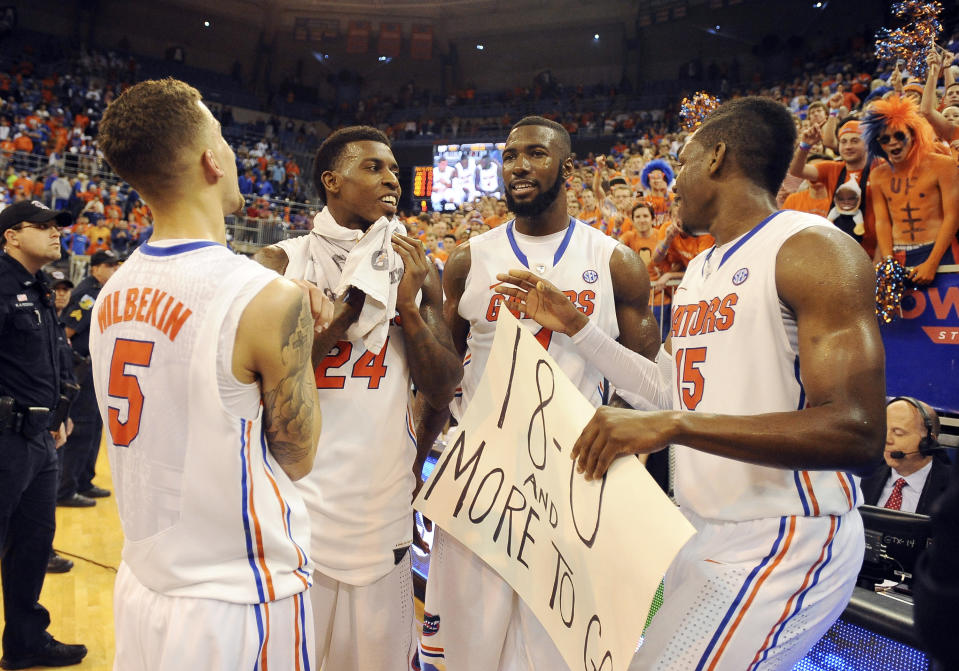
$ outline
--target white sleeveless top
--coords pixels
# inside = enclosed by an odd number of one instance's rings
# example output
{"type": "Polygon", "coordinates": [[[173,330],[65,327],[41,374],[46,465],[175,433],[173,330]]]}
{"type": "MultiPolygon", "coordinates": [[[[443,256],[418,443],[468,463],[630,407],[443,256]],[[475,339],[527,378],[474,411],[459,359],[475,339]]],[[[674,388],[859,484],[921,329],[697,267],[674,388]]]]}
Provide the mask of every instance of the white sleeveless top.
{"type": "MultiPolygon", "coordinates": [[[[334,579],[354,585],[368,585],[388,573],[395,564],[394,552],[412,543],[413,510],[410,502],[414,485],[412,468],[416,453],[414,432],[409,409],[410,379],[403,332],[395,317],[390,321],[387,340],[381,352],[368,352],[361,339],[339,342],[314,371],[324,423],[312,472],[295,483],[306,501],[312,524],[311,558],[317,569],[334,579]]],[[[302,248],[310,243],[306,235],[280,243],[290,260],[285,276],[302,280],[307,269],[302,262],[293,263],[304,258],[302,248]]],[[[334,265],[313,264],[311,277],[322,288],[336,287],[340,277],[327,277],[334,265]]]]}
{"type": "MultiPolygon", "coordinates": [[[[791,310],[779,299],[776,283],[776,258],[781,245],[799,231],[816,226],[831,226],[823,217],[788,210],[775,213],[747,233],[725,245],[703,252],[691,261],[672,301],[672,354],[677,367],[673,387],[673,409],[735,415],[746,415],[801,410],[807,404],[801,379],[796,320],[791,310]]],[[[683,446],[676,446],[676,497],[680,504],[705,519],[736,521],[788,515],[813,516],[844,513],[856,506],[861,498],[850,473],[830,471],[797,471],[760,466],[712,455],[683,446]]],[[[768,448],[776,451],[775,441],[768,448]]]]}
{"type": "Polygon", "coordinates": [[[257,384],[243,385],[232,376],[232,349],[239,317],[250,300],[278,275],[214,242],[190,240],[140,246],[108,282],[95,303],[90,343],[96,392],[104,426],[124,537],[123,560],[142,584],[162,594],[253,604],[285,598],[308,588],[312,571],[308,563],[309,519],[300,495],[270,453],[262,429],[262,408],[257,384]]]}
{"type": "MultiPolygon", "coordinates": [[[[500,283],[496,275],[517,268],[526,268],[563,291],[600,329],[615,339],[619,335],[612,281],[609,265],[612,254],[618,242],[578,220],[571,219],[570,227],[550,236],[535,237],[517,234],[511,221],[470,240],[471,265],[458,308],[459,315],[470,323],[462,384],[451,406],[454,416],[461,417],[482,376],[493,342],[498,312],[505,304],[506,296],[495,290],[500,283]]],[[[544,329],[531,319],[523,318],[520,323],[533,332],[571,380],[595,407],[604,402],[604,377],[595,367],[587,363],[567,336],[544,329]]]]}

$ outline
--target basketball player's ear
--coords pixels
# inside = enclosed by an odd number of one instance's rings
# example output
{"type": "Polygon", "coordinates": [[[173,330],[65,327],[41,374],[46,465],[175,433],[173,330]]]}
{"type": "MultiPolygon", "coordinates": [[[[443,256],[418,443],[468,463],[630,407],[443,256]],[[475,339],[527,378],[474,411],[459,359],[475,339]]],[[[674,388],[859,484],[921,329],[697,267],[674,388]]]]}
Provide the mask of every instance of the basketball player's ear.
{"type": "Polygon", "coordinates": [[[209,181],[214,182],[224,176],[225,172],[219,165],[211,149],[206,149],[202,156],[201,163],[204,171],[209,181]]]}
{"type": "Polygon", "coordinates": [[[721,169],[724,164],[727,146],[726,146],[725,142],[720,141],[713,147],[708,168],[708,174],[712,176],[716,174],[721,169]]]}
{"type": "Polygon", "coordinates": [[[573,176],[574,172],[574,167],[572,155],[568,155],[564,160],[562,166],[562,177],[566,180],[573,176]]]}
{"type": "Polygon", "coordinates": [[[340,187],[340,182],[339,177],[333,170],[327,170],[321,174],[321,181],[327,193],[331,193],[338,194],[340,187]]]}

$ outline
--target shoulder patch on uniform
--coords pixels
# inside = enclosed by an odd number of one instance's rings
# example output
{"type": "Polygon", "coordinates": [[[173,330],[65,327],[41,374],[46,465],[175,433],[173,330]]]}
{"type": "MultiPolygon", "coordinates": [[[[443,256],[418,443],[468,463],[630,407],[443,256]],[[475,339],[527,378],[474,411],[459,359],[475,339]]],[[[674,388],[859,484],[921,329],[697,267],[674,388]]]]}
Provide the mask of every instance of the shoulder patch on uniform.
{"type": "Polygon", "coordinates": [[[83,310],[89,310],[94,304],[94,299],[90,295],[86,294],[79,300],[79,307],[83,310]]]}
{"type": "Polygon", "coordinates": [[[76,321],[80,321],[82,318],[82,312],[79,308],[75,310],[68,314],[72,319],[76,321]]]}

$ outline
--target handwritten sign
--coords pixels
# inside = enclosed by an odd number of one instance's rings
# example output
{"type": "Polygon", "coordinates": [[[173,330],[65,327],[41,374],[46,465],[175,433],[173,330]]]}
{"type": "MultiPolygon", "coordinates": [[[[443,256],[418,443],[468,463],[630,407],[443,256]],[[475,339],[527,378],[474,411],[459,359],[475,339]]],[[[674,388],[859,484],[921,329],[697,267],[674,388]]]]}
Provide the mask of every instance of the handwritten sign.
{"type": "Polygon", "coordinates": [[[501,310],[488,366],[458,429],[413,505],[482,558],[510,584],[544,625],[571,669],[594,671],[626,671],[639,640],[652,599],[671,559],[694,531],[635,457],[618,458],[602,481],[586,482],[569,457],[572,446],[595,410],[533,336],[506,310],[501,310]]]}

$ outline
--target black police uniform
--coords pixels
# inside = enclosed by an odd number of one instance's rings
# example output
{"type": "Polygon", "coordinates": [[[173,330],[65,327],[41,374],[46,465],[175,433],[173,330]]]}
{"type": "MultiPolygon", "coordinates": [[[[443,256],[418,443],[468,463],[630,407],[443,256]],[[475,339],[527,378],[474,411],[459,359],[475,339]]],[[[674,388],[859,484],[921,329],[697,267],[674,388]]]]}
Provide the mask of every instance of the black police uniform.
{"type": "Polygon", "coordinates": [[[75,427],[60,451],[61,471],[57,499],[62,501],[92,488],[102,431],[102,419],[97,405],[90,361],[89,341],[92,307],[102,287],[95,277],[90,275],[79,283],[71,294],[71,299],[60,315],[61,323],[76,333],[69,339],[74,352],[75,372],[80,391],[69,412],[75,427]]]}
{"type": "Polygon", "coordinates": [[[50,621],[48,612],[38,602],[51,552],[55,528],[55,509],[58,469],[55,443],[49,429],[66,384],[73,380],[72,369],[64,366],[65,336],[58,322],[52,294],[42,274],[33,275],[7,254],[0,252],[0,541],[3,549],[1,567],[5,622],[2,640],[5,657],[21,657],[41,649],[53,639],[46,631],[50,621]]]}

